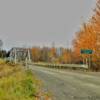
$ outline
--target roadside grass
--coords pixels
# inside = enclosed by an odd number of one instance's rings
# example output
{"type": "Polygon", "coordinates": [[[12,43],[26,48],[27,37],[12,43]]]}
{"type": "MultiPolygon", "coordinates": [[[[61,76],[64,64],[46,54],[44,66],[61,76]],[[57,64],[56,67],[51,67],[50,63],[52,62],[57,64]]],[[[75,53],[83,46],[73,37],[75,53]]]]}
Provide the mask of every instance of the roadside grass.
{"type": "Polygon", "coordinates": [[[14,66],[7,64],[4,63],[0,61],[0,100],[36,100],[37,93],[39,92],[40,87],[41,83],[30,70],[27,70],[27,71],[23,69],[24,68],[18,65],[14,66]]]}
{"type": "Polygon", "coordinates": [[[51,94],[48,92],[44,93],[41,89],[42,85],[43,85],[41,81],[37,79],[37,78],[33,73],[32,71],[27,69],[27,71],[23,66],[19,65],[15,65],[15,64],[11,62],[12,63],[7,62],[2,59],[0,59],[0,100],[41,100],[42,97],[43,99],[44,100],[52,100],[51,98],[51,94]]]}
{"type": "Polygon", "coordinates": [[[0,59],[0,64],[5,64],[5,61],[2,59],[0,59]]]}

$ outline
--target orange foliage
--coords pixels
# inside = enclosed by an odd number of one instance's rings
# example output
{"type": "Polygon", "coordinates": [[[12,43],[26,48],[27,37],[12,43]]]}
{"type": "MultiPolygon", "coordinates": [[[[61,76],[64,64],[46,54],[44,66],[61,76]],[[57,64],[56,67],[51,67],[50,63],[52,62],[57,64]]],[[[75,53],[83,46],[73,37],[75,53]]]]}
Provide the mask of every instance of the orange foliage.
{"type": "MultiPolygon", "coordinates": [[[[94,63],[99,62],[100,64],[100,0],[97,0],[97,4],[96,4],[97,6],[95,10],[93,11],[95,12],[91,19],[90,19],[89,23],[86,24],[86,23],[83,25],[79,32],[77,32],[76,36],[76,40],[75,38],[73,42],[74,47],[74,51],[76,55],[80,57],[81,56],[80,51],[82,49],[89,49],[93,50],[92,59],[94,63]]],[[[96,66],[100,68],[100,65],[98,65],[96,66]]],[[[85,55],[84,57],[86,57],[85,55]]]]}
{"type": "Polygon", "coordinates": [[[53,47],[50,49],[49,56],[51,59],[51,61],[55,60],[56,56],[56,48],[53,47]]]}
{"type": "Polygon", "coordinates": [[[92,25],[87,25],[85,23],[81,30],[77,33],[77,36],[75,40],[74,41],[74,49],[77,54],[80,55],[80,50],[83,49],[93,49],[91,50],[95,51],[97,38],[96,35],[96,33],[95,33],[93,28],[92,25]]]}
{"type": "Polygon", "coordinates": [[[32,57],[33,61],[39,61],[40,55],[40,49],[38,47],[34,47],[30,50],[32,50],[32,57]]]}

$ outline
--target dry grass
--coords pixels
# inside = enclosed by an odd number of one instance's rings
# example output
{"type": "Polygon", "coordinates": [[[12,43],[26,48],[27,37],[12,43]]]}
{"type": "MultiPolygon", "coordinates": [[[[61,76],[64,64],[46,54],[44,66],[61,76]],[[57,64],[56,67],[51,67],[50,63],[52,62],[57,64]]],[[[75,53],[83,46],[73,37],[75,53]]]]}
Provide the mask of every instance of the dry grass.
{"type": "Polygon", "coordinates": [[[39,87],[40,81],[37,80],[35,76],[34,76],[30,70],[25,71],[22,67],[17,65],[18,66],[12,66],[7,64],[1,63],[0,66],[0,100],[35,100],[35,96],[38,92],[39,91],[39,87]]]}
{"type": "Polygon", "coordinates": [[[0,100],[41,100],[42,97],[43,99],[44,100],[52,100],[50,96],[51,95],[47,95],[50,93],[44,93],[41,91],[42,83],[40,80],[38,80],[31,70],[25,70],[23,69],[25,68],[20,65],[16,65],[12,63],[6,63],[4,60],[0,59],[0,100]]]}

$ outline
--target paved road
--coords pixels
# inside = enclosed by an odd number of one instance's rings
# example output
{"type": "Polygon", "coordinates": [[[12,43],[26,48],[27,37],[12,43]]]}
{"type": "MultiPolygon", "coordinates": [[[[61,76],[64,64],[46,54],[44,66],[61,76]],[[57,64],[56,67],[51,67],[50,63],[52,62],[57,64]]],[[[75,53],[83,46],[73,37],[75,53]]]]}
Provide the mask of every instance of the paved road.
{"type": "Polygon", "coordinates": [[[100,100],[100,73],[91,73],[83,72],[67,71],[63,71],[52,69],[42,67],[34,66],[30,66],[30,67],[34,72],[43,82],[44,86],[44,90],[49,91],[53,94],[53,100],[100,100]]]}

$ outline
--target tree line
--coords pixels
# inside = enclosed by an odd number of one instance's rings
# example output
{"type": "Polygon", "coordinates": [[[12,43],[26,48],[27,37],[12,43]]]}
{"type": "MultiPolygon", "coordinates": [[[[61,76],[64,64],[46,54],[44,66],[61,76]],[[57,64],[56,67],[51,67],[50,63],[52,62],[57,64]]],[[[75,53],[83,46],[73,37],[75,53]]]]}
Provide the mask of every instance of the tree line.
{"type": "Polygon", "coordinates": [[[42,48],[38,47],[34,47],[31,49],[32,53],[32,58],[34,62],[40,62],[38,61],[42,62],[46,62],[57,63],[64,63],[62,64],[68,63],[72,63],[72,58],[71,55],[72,57],[72,53],[71,49],[64,48],[60,47],[62,48],[58,48],[52,47],[53,48],[45,47],[42,48]]]}

